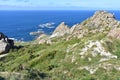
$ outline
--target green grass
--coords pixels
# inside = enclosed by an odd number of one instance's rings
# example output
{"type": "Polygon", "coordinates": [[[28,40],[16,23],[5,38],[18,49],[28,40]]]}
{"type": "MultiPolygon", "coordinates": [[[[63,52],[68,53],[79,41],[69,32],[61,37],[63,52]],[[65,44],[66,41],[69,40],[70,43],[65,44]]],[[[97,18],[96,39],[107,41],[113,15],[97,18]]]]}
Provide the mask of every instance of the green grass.
{"type": "MultiPolygon", "coordinates": [[[[41,79],[52,80],[106,80],[104,79],[111,80],[119,80],[120,78],[118,75],[120,74],[119,71],[113,70],[109,71],[106,73],[104,69],[99,69],[96,73],[92,74],[91,74],[86,70],[85,69],[81,70],[77,69],[82,66],[95,66],[101,63],[99,61],[101,57],[99,55],[95,57],[92,57],[92,55],[90,55],[91,50],[90,49],[88,53],[87,51],[88,56],[87,54],[84,59],[81,59],[81,57],[79,54],[81,50],[81,49],[85,47],[85,43],[89,41],[90,40],[96,41],[97,40],[104,40],[105,42],[105,44],[103,44],[106,49],[106,50],[111,52],[119,57],[120,57],[120,41],[116,40],[111,40],[113,41],[112,43],[108,40],[106,38],[106,34],[100,33],[99,33],[95,35],[92,34],[89,34],[81,39],[76,39],[76,38],[68,40],[68,41],[62,39],[57,41],[58,40],[53,40],[56,41],[56,42],[50,45],[51,44],[35,44],[34,42],[22,43],[16,43],[17,46],[22,45],[20,46],[24,46],[19,49],[11,49],[6,57],[1,59],[0,64],[0,71],[3,72],[8,72],[12,73],[13,72],[17,72],[25,74],[24,79],[27,80],[36,78],[36,80],[43,80],[41,79]],[[74,62],[71,62],[73,55],[77,58],[76,59],[74,62]],[[68,47],[70,47],[70,51],[68,52],[66,52],[66,51],[68,47]],[[92,59],[90,62],[88,59],[90,56],[92,59]],[[76,44],[77,44],[76,46],[72,47],[72,46],[76,44]]],[[[116,65],[120,65],[119,58],[117,59],[113,59],[106,62],[116,65]]],[[[8,76],[7,79],[9,80],[10,76],[8,76]]],[[[13,75],[12,75],[13,76],[12,78],[16,77],[13,75]]],[[[1,79],[2,77],[2,76],[0,77],[1,79]]]]}

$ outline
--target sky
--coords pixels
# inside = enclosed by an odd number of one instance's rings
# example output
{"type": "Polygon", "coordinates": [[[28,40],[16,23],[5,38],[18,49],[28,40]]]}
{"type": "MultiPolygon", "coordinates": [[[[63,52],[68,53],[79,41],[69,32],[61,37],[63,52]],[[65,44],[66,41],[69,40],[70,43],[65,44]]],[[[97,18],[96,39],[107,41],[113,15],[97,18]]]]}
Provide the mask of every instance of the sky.
{"type": "Polygon", "coordinates": [[[119,10],[120,8],[120,0],[0,0],[0,10],[99,10],[97,9],[102,10],[119,10]]]}

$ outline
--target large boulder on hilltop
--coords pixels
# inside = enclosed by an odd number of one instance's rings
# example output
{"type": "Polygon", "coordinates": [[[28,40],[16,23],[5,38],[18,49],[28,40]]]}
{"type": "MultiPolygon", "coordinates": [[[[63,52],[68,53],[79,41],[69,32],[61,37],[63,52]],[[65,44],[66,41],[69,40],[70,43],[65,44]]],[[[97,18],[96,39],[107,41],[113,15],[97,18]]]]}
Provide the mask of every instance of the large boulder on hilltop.
{"type": "Polygon", "coordinates": [[[66,34],[70,34],[70,29],[63,21],[60,25],[59,24],[57,28],[56,28],[51,36],[51,38],[56,37],[60,37],[65,35],[66,34]]]}
{"type": "Polygon", "coordinates": [[[7,36],[0,32],[0,54],[3,53],[5,53],[9,51],[9,49],[13,47],[14,45],[14,41],[8,38],[7,36]]]}

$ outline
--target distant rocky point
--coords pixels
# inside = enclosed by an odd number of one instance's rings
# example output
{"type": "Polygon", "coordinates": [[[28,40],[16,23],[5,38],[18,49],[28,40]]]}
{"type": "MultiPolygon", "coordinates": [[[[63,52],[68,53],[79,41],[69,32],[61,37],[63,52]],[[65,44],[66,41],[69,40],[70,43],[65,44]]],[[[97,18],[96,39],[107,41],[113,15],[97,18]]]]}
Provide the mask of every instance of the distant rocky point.
{"type": "Polygon", "coordinates": [[[66,34],[72,34],[69,36],[74,37],[80,38],[83,37],[85,34],[86,36],[89,32],[93,33],[100,32],[106,32],[108,30],[115,28],[120,27],[120,22],[116,20],[114,15],[106,11],[97,11],[93,16],[82,22],[83,23],[72,25],[74,26],[69,29],[69,27],[63,22],[56,28],[52,35],[52,36],[56,36],[54,35],[59,36],[57,35],[62,36],[66,34]]]}
{"type": "MultiPolygon", "coordinates": [[[[66,26],[65,22],[60,23],[53,32],[52,35],[51,35],[48,37],[47,38],[49,41],[53,38],[60,37],[64,36],[64,39],[68,40],[74,38],[81,38],[88,35],[88,34],[103,33],[107,33],[109,32],[108,36],[115,37],[116,34],[118,39],[118,37],[119,31],[116,29],[120,27],[120,21],[116,20],[114,15],[113,14],[106,11],[96,11],[94,15],[91,17],[87,19],[81,23],[73,25],[71,28],[67,25],[66,26]],[[117,31],[115,34],[114,31],[117,30],[117,31]]],[[[47,41],[46,39],[44,42],[47,41]]],[[[44,39],[43,37],[42,40],[44,39]]]]}
{"type": "Polygon", "coordinates": [[[40,35],[44,33],[43,31],[39,31],[35,32],[30,32],[30,35],[35,36],[36,36],[40,35]]]}

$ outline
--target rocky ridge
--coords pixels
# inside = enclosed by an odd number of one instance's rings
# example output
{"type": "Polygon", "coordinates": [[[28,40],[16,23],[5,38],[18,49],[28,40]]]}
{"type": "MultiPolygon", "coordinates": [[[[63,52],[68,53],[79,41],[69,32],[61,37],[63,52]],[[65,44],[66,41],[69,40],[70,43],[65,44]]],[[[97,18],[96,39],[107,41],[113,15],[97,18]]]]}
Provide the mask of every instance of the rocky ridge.
{"type": "MultiPolygon", "coordinates": [[[[54,31],[53,34],[48,37],[47,36],[46,42],[47,40],[51,41],[51,45],[53,43],[52,40],[52,39],[57,38],[62,39],[68,41],[74,38],[81,39],[85,37],[95,36],[97,34],[105,35],[105,38],[109,38],[111,37],[116,39],[120,39],[120,21],[118,21],[116,20],[114,15],[106,11],[96,11],[94,15],[86,20],[79,24],[77,24],[73,25],[70,29],[63,21],[54,31]]],[[[76,48],[82,43],[76,43],[67,47],[66,53],[73,53],[70,55],[66,55],[65,60],[71,59],[71,63],[72,63],[76,62],[77,65],[78,63],[76,61],[78,58],[78,57],[75,56],[80,56],[79,58],[83,59],[86,59],[86,56],[88,61],[92,61],[95,57],[99,57],[98,62],[100,62],[100,64],[96,65],[96,67],[92,66],[85,66],[78,68],[81,69],[85,69],[89,71],[91,75],[92,74],[93,74],[100,68],[105,68],[106,70],[106,66],[110,65],[107,63],[108,64],[101,63],[103,62],[108,61],[112,59],[117,59],[118,57],[119,56],[115,55],[111,52],[107,50],[106,49],[104,45],[106,40],[105,41],[102,37],[99,41],[98,38],[96,41],[95,39],[89,40],[88,38],[87,43],[88,44],[84,43],[84,47],[83,47],[80,49],[76,48]],[[101,65],[104,64],[104,66],[101,65]]],[[[114,65],[110,64],[111,67],[116,69],[117,71],[120,66],[116,65],[112,66],[114,65]]],[[[44,38],[43,39],[44,41],[44,38]]]]}
{"type": "Polygon", "coordinates": [[[77,39],[82,38],[83,38],[83,37],[88,35],[89,34],[103,33],[107,34],[109,32],[108,36],[115,37],[115,34],[118,38],[118,34],[117,34],[119,30],[118,28],[120,27],[120,21],[116,20],[114,15],[113,14],[106,11],[97,11],[93,16],[87,19],[81,23],[73,25],[71,28],[66,25],[65,22],[60,23],[57,27],[52,34],[52,36],[51,34],[48,38],[48,40],[54,39],[52,38],[60,37],[64,36],[64,39],[68,40],[74,38],[79,38],[77,39]],[[116,30],[118,31],[115,31],[116,30]]]}
{"type": "Polygon", "coordinates": [[[114,28],[120,27],[120,21],[118,21],[116,20],[114,15],[106,11],[96,11],[98,12],[94,12],[96,13],[91,17],[79,24],[75,26],[75,27],[72,33],[72,36],[76,36],[76,37],[80,38],[90,33],[98,33],[96,32],[106,33],[110,30],[114,28]]]}

